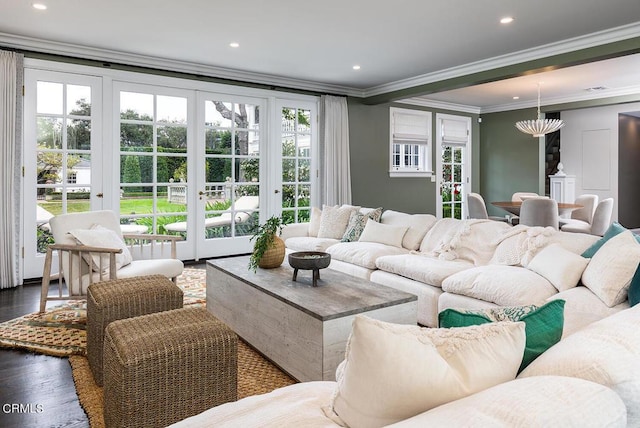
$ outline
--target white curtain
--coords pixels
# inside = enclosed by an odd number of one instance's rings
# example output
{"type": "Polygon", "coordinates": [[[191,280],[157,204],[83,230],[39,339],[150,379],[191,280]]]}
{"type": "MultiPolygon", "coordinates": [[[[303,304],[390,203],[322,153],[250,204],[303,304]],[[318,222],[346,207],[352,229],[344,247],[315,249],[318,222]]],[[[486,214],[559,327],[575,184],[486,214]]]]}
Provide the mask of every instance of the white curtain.
{"type": "Polygon", "coordinates": [[[23,56],[14,52],[0,51],[0,166],[0,193],[2,200],[0,207],[0,288],[7,288],[14,287],[22,283],[19,260],[20,254],[19,248],[20,244],[19,232],[21,223],[20,216],[21,153],[22,97],[21,90],[23,82],[23,56]]]}
{"type": "Polygon", "coordinates": [[[326,95],[322,95],[320,105],[320,138],[322,182],[321,187],[322,203],[329,205],[352,204],[350,168],[348,110],[346,98],[326,95]]]}

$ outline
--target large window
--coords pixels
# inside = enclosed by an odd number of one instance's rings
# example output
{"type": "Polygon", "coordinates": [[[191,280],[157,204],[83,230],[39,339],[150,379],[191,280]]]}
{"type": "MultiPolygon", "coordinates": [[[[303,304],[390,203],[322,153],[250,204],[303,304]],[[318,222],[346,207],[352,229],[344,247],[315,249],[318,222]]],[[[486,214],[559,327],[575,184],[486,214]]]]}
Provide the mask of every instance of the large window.
{"type": "Polygon", "coordinates": [[[431,162],[431,113],[425,111],[396,108],[392,107],[390,111],[390,168],[389,173],[391,177],[422,176],[430,176],[432,171],[431,162]]]}
{"type": "Polygon", "coordinates": [[[285,223],[302,222],[310,221],[311,180],[311,128],[311,110],[292,107],[284,107],[281,111],[282,164],[282,216],[285,223]]]}

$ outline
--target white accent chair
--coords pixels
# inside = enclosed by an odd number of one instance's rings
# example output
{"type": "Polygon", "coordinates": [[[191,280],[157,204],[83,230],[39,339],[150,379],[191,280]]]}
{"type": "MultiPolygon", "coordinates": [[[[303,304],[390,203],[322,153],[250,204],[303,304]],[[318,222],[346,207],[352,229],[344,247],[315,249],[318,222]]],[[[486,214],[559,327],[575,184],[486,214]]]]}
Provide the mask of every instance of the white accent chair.
{"type": "Polygon", "coordinates": [[[560,228],[567,224],[573,224],[583,226],[590,226],[592,222],[595,210],[599,199],[597,195],[589,194],[584,194],[577,197],[574,203],[583,206],[583,208],[577,209],[571,212],[570,218],[560,218],[560,228]]]}
{"type": "Polygon", "coordinates": [[[43,274],[40,307],[40,312],[44,311],[48,300],[72,300],[85,298],[87,289],[90,284],[105,280],[159,274],[176,281],[177,277],[182,273],[184,266],[182,261],[176,258],[176,242],[183,239],[179,236],[144,234],[122,234],[118,216],[114,211],[103,210],[59,215],[49,220],[54,242],[47,250],[43,274]],[[57,296],[49,296],[49,282],[57,277],[59,280],[57,296]],[[52,273],[54,254],[57,254],[57,273],[52,273]],[[81,235],[86,238],[84,243],[77,238],[81,235]]]}
{"type": "Polygon", "coordinates": [[[599,202],[595,210],[591,224],[586,225],[575,223],[570,223],[562,226],[561,230],[566,232],[585,233],[599,236],[603,236],[610,225],[613,211],[614,199],[612,198],[608,198],[599,202]]]}
{"type": "Polygon", "coordinates": [[[511,197],[512,202],[521,202],[524,200],[529,198],[540,197],[540,195],[536,193],[530,192],[517,192],[513,193],[512,198],[511,197]]]}
{"type": "MultiPolygon", "coordinates": [[[[242,196],[235,201],[235,203],[229,208],[229,212],[225,212],[219,216],[211,217],[205,219],[205,227],[208,228],[223,226],[232,224],[232,212],[235,216],[235,223],[236,225],[244,222],[248,220],[253,212],[259,207],[259,196],[242,196]]],[[[171,232],[186,232],[187,228],[187,222],[185,221],[167,224],[165,227],[166,231],[171,232]]]]}
{"type": "Polygon", "coordinates": [[[519,223],[523,225],[530,226],[552,227],[558,230],[559,226],[558,205],[554,199],[546,198],[533,198],[523,200],[520,210],[520,216],[519,223]]]}
{"type": "Polygon", "coordinates": [[[485,202],[482,196],[478,193],[470,192],[467,196],[467,202],[468,214],[470,219],[489,219],[499,221],[507,222],[509,218],[505,217],[493,216],[489,216],[487,211],[485,202]]]}

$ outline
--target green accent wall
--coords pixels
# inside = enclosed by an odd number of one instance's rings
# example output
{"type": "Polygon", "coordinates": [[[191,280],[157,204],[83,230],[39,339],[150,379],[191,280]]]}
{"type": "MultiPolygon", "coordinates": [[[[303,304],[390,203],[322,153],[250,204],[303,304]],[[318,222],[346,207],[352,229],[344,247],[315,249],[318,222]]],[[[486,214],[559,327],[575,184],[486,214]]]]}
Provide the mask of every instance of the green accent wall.
{"type": "Polygon", "coordinates": [[[539,139],[518,131],[515,127],[515,121],[533,119],[537,116],[536,108],[486,114],[481,116],[482,121],[480,125],[480,192],[486,201],[489,214],[501,216],[507,214],[504,210],[491,206],[490,201],[499,201],[510,200],[513,193],[520,191],[535,192],[544,195],[544,156],[542,152],[544,148],[539,139]]]}
{"type": "MultiPolygon", "coordinates": [[[[430,177],[402,178],[389,178],[389,110],[392,106],[433,112],[432,124],[436,126],[436,112],[471,117],[472,129],[472,189],[477,192],[480,185],[480,160],[478,115],[397,103],[389,103],[374,105],[364,104],[362,99],[348,98],[350,154],[352,189],[352,204],[370,207],[378,207],[411,213],[436,213],[436,183],[432,182],[430,177]]],[[[434,128],[432,134],[436,136],[434,128]]]]}

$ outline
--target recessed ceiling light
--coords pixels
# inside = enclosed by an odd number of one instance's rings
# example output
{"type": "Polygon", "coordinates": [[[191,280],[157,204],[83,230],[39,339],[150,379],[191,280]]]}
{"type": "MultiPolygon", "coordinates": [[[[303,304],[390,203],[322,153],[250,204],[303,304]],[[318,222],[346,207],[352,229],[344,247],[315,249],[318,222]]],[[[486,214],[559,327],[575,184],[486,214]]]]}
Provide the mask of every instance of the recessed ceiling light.
{"type": "Polygon", "coordinates": [[[355,65],[351,68],[353,68],[353,70],[359,70],[361,69],[360,65],[355,65]]]}
{"type": "Polygon", "coordinates": [[[607,87],[603,86],[593,86],[595,87],[591,87],[584,89],[587,91],[592,92],[596,91],[600,91],[608,89],[607,87]]]}
{"type": "Polygon", "coordinates": [[[518,96],[513,96],[513,100],[517,100],[521,97],[518,96]]]}
{"type": "Polygon", "coordinates": [[[508,24],[513,22],[514,20],[514,18],[512,17],[503,17],[500,21],[501,24],[508,24]]]}
{"type": "Polygon", "coordinates": [[[238,48],[240,46],[238,42],[232,42],[228,45],[233,48],[238,48]]]}
{"type": "Polygon", "coordinates": [[[46,10],[47,8],[48,7],[44,4],[40,3],[33,3],[32,6],[34,9],[41,10],[46,10]]]}

